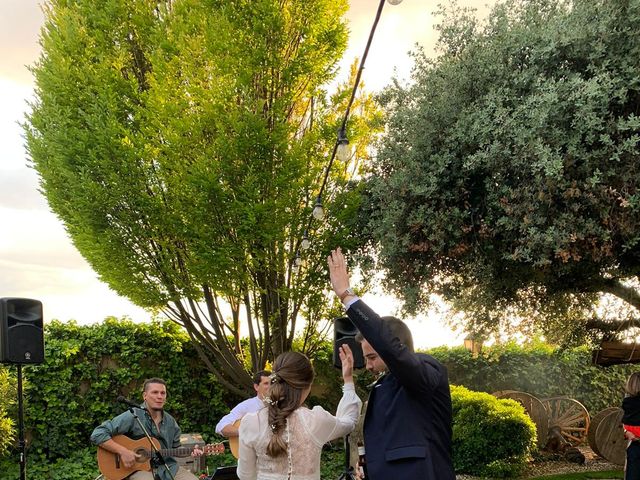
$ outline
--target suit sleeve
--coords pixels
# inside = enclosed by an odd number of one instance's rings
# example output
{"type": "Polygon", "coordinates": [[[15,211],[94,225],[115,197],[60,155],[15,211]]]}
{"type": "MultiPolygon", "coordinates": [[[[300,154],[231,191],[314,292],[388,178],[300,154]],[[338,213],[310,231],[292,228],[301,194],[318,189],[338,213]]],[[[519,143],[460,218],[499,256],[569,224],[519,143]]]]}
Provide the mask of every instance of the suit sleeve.
{"type": "Polygon", "coordinates": [[[393,335],[383,319],[362,301],[358,300],[348,308],[347,313],[350,319],[382,359],[401,384],[410,391],[415,391],[423,394],[431,392],[442,382],[444,374],[442,365],[436,360],[428,356],[415,354],[403,344],[398,337],[393,335]]]}

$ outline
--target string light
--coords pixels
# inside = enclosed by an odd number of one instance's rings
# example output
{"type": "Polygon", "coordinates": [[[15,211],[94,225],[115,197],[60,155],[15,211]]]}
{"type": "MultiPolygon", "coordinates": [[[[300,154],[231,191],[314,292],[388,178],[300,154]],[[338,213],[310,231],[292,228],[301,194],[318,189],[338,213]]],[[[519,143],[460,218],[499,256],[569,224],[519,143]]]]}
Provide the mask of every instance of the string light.
{"type": "Polygon", "coordinates": [[[321,196],[317,196],[312,213],[312,215],[315,219],[319,220],[323,220],[324,218],[324,210],[322,202],[321,196]]]}
{"type": "Polygon", "coordinates": [[[308,232],[309,231],[305,230],[301,244],[301,248],[304,250],[310,249],[309,248],[311,243],[308,236],[308,232]]]}
{"type": "MultiPolygon", "coordinates": [[[[320,221],[324,219],[325,214],[322,199],[322,195],[327,184],[329,175],[333,162],[336,157],[341,161],[347,163],[351,157],[352,153],[348,138],[346,134],[346,127],[352,105],[353,105],[364,67],[376,28],[380,18],[385,1],[380,0],[374,22],[371,29],[364,53],[361,59],[354,84],[340,128],[338,132],[338,137],[330,156],[329,161],[324,173],[324,177],[317,196],[315,200],[312,212],[312,218],[320,221]]],[[[306,250],[310,248],[310,243],[308,235],[308,230],[311,225],[311,218],[300,244],[301,250],[306,250]]],[[[298,250],[291,268],[294,275],[299,272],[302,261],[298,250]]],[[[385,0],[391,5],[399,5],[403,0],[385,0]]]]}
{"type": "Polygon", "coordinates": [[[338,133],[337,148],[336,155],[339,160],[343,162],[347,162],[351,156],[351,150],[348,138],[347,138],[345,129],[341,128],[338,133]]]}

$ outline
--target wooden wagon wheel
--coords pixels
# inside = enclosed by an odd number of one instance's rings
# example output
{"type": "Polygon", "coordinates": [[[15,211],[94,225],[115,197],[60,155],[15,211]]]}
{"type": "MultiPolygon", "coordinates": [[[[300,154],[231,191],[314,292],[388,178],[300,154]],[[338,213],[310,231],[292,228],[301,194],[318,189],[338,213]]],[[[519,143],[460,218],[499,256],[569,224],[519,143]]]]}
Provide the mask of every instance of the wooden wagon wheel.
{"type": "Polygon", "coordinates": [[[542,402],[536,397],[525,392],[509,390],[494,392],[493,395],[500,399],[508,398],[515,400],[521,404],[536,426],[537,438],[537,444],[541,449],[546,444],[547,440],[549,424],[548,414],[546,409],[542,402]]]}
{"type": "Polygon", "coordinates": [[[592,426],[595,432],[593,435],[595,446],[591,448],[600,456],[612,463],[620,465],[624,465],[626,457],[626,452],[627,442],[624,436],[622,425],[623,410],[621,408],[613,407],[599,412],[598,416],[600,416],[597,427],[592,426]]]}
{"type": "Polygon", "coordinates": [[[549,428],[558,427],[563,438],[573,446],[576,446],[586,441],[590,422],[590,418],[587,410],[579,401],[563,396],[542,399],[542,402],[546,408],[549,420],[549,428]]]}
{"type": "Polygon", "coordinates": [[[595,415],[591,419],[587,436],[588,443],[591,449],[599,456],[604,458],[603,454],[599,450],[598,445],[596,441],[596,432],[599,425],[606,416],[610,413],[620,409],[617,407],[609,407],[602,410],[595,415]]]}

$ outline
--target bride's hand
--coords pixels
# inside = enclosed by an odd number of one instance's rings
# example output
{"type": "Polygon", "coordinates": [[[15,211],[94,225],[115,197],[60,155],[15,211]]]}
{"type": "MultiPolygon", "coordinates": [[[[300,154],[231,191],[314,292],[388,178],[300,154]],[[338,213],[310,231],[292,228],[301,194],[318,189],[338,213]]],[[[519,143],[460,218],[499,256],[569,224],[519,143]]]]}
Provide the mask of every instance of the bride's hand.
{"type": "Polygon", "coordinates": [[[345,383],[353,383],[353,370],[354,360],[352,352],[348,344],[345,343],[340,346],[339,350],[339,354],[341,362],[342,368],[342,375],[345,383]]]}

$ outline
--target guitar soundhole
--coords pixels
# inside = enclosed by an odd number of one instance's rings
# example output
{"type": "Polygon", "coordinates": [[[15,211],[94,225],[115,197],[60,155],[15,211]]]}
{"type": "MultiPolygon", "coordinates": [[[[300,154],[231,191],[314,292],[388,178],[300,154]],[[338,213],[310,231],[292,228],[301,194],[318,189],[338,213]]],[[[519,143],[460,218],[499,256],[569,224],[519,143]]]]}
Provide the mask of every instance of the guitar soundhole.
{"type": "Polygon", "coordinates": [[[139,463],[143,463],[147,461],[149,457],[149,453],[146,449],[140,448],[135,450],[136,456],[137,454],[136,461],[139,463]]]}

